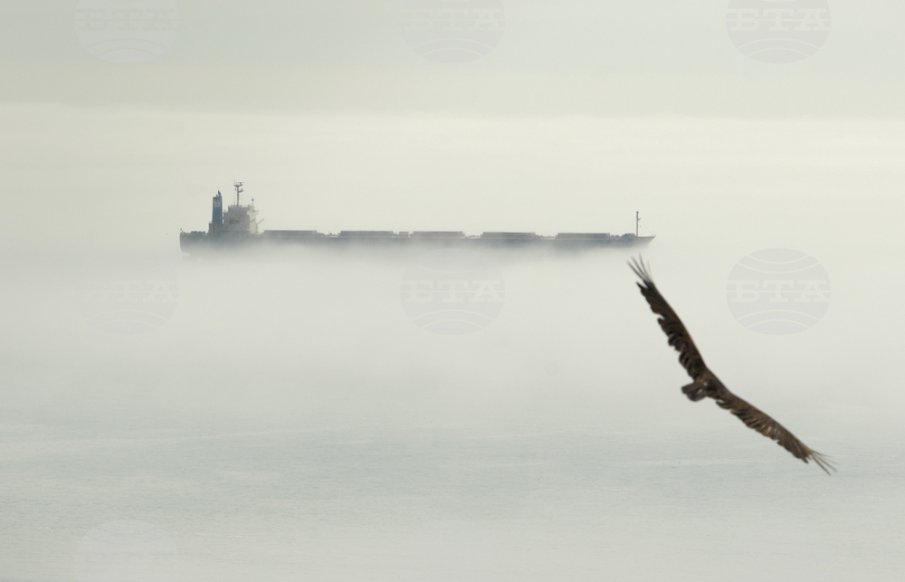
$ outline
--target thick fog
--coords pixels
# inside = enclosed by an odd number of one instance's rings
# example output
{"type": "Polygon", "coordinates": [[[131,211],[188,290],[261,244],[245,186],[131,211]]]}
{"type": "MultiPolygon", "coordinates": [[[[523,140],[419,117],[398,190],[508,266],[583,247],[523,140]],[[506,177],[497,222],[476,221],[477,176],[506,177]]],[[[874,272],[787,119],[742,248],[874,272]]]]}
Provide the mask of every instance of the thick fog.
{"type": "Polygon", "coordinates": [[[7,108],[4,124],[11,129],[4,258],[2,512],[3,575],[14,580],[211,579],[582,579],[605,576],[633,579],[713,580],[770,576],[806,579],[893,579],[901,564],[901,442],[896,301],[900,287],[897,186],[901,181],[902,124],[861,121],[756,122],[688,119],[564,120],[211,116],[7,108]],[[266,228],[532,230],[537,232],[634,230],[634,209],[642,210],[641,233],[657,236],[643,251],[662,290],[688,324],[707,361],[730,387],[780,419],[809,445],[832,456],[840,470],[831,478],[794,458],[708,401],[692,404],[678,390],[688,380],[635,286],[625,262],[636,250],[607,249],[582,253],[474,252],[285,249],[279,252],[193,258],[179,253],[178,230],[205,229],[212,193],[230,194],[232,178],[244,178],[266,228]],[[806,318],[789,333],[762,333],[745,324],[745,301],[732,293],[737,269],[766,249],[780,249],[779,263],[811,258],[820,292],[795,298],[806,318]]]}
{"type": "MultiPolygon", "coordinates": [[[[470,38],[431,38],[422,20],[430,1],[351,6],[243,13],[238,7],[141,0],[113,19],[109,1],[4,8],[20,26],[2,36],[10,71],[30,72],[9,85],[0,105],[3,189],[0,336],[0,580],[18,582],[195,580],[540,581],[901,580],[905,509],[899,316],[905,135],[892,48],[893,7],[832,5],[834,19],[765,53],[744,19],[755,2],[666,8],[651,20],[632,6],[551,10],[533,2],[506,6],[502,21],[495,1],[473,2],[492,23],[470,38]],[[232,204],[234,181],[244,181],[243,204],[254,200],[262,230],[418,230],[634,233],[656,237],[646,246],[566,252],[516,250],[349,247],[329,250],[307,246],[187,254],[179,247],[179,231],[206,231],[217,191],[232,204]],[[641,253],[714,372],[735,392],[767,412],[838,466],[831,478],[748,428],[710,400],[692,403],[679,390],[690,381],[640,293],[626,261],[641,253]],[[111,35],[109,27],[150,8],[156,24],[143,34],[111,35]]],[[[792,2],[820,14],[825,2],[792,2]]]]}

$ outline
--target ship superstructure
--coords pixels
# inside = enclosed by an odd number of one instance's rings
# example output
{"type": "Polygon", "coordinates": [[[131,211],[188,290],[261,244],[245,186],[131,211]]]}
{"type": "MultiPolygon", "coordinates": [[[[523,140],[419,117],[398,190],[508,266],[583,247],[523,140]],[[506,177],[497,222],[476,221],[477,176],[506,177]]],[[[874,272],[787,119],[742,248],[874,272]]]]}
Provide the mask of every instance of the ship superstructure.
{"type": "Polygon", "coordinates": [[[223,197],[219,190],[212,200],[212,213],[208,231],[180,232],[180,247],[185,252],[239,246],[255,246],[264,244],[283,245],[313,245],[326,247],[355,244],[366,244],[371,246],[510,247],[577,249],[600,247],[645,245],[652,240],[654,236],[639,236],[640,215],[636,211],[635,232],[618,235],[601,232],[570,232],[553,235],[541,235],[531,232],[513,232],[493,231],[470,236],[461,231],[401,231],[379,230],[343,230],[337,233],[324,233],[314,230],[260,230],[253,198],[250,204],[241,205],[241,194],[245,191],[243,182],[236,182],[234,186],[236,193],[236,202],[223,211],[223,197]]]}
{"type": "Polygon", "coordinates": [[[241,205],[241,196],[244,184],[237,181],[234,186],[236,193],[236,203],[228,206],[225,215],[223,211],[223,200],[222,195],[219,191],[212,199],[212,219],[209,225],[208,235],[214,236],[233,235],[258,235],[257,211],[253,204],[241,205]]]}

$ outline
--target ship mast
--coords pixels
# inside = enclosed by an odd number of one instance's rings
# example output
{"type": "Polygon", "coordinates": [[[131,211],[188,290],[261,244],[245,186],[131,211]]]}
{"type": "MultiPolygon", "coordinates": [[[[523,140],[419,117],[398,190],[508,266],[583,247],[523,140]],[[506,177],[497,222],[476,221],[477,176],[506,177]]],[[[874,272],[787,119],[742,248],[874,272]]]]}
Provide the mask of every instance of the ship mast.
{"type": "Polygon", "coordinates": [[[238,181],[234,183],[234,187],[236,191],[236,206],[240,206],[240,194],[244,191],[243,188],[244,183],[242,182],[238,182],[238,181]]]}

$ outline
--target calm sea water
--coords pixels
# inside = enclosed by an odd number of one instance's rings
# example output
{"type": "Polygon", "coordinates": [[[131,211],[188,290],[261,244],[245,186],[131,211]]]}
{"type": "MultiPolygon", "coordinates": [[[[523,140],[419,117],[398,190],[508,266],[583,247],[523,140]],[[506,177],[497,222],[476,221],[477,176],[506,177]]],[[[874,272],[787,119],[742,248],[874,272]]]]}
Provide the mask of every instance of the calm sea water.
{"type": "Polygon", "coordinates": [[[896,580],[902,572],[903,514],[905,503],[901,452],[891,445],[877,450],[830,440],[843,471],[831,478],[786,458],[771,446],[721,447],[726,433],[607,432],[505,433],[434,431],[297,430],[232,432],[139,429],[66,431],[40,425],[6,426],[2,453],[2,559],[4,580],[402,580],[545,580],[549,579],[692,580],[896,580]]]}

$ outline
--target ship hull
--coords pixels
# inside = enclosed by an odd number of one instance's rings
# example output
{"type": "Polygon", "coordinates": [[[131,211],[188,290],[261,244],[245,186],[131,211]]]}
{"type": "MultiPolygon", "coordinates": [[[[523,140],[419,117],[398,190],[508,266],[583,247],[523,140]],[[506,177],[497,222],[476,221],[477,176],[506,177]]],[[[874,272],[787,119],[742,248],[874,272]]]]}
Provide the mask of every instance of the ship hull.
{"type": "Polygon", "coordinates": [[[223,250],[280,248],[300,247],[334,249],[353,247],[414,249],[427,248],[504,249],[524,249],[578,251],[593,249],[645,246],[653,240],[654,236],[614,235],[591,233],[568,236],[544,236],[522,233],[497,233],[474,236],[430,236],[428,232],[421,236],[414,236],[410,234],[386,233],[325,234],[312,231],[267,231],[258,235],[245,234],[215,235],[197,231],[180,235],[180,247],[183,252],[190,253],[223,250]]]}

